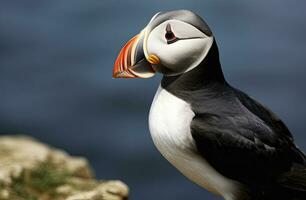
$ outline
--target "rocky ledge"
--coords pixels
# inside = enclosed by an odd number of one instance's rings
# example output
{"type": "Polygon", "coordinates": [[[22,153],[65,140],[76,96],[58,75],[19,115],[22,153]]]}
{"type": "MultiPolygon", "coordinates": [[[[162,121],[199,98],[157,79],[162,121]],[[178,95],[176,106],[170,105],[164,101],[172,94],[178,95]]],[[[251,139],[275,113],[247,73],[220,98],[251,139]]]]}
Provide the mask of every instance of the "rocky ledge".
{"type": "Polygon", "coordinates": [[[128,187],[120,181],[100,181],[95,179],[92,171],[86,159],[79,157],[72,157],[63,151],[52,148],[31,138],[22,136],[0,136],[0,200],[120,200],[127,199],[128,193],[128,187]]]}

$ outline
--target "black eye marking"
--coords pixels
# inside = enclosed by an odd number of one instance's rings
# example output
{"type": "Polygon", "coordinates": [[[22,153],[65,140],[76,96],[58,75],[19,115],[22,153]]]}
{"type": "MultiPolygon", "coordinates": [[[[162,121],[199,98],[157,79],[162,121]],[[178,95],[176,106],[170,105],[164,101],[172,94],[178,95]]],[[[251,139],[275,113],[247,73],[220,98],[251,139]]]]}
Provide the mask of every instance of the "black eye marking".
{"type": "Polygon", "coordinates": [[[180,39],[176,37],[174,33],[173,33],[171,29],[171,25],[169,24],[167,24],[166,28],[166,32],[165,37],[167,41],[167,44],[171,44],[179,40],[180,39]]]}
{"type": "Polygon", "coordinates": [[[204,37],[196,37],[182,38],[176,37],[172,30],[171,29],[171,25],[169,24],[167,24],[166,28],[166,32],[165,37],[167,41],[167,44],[171,44],[175,42],[180,40],[195,39],[200,39],[204,37]]]}

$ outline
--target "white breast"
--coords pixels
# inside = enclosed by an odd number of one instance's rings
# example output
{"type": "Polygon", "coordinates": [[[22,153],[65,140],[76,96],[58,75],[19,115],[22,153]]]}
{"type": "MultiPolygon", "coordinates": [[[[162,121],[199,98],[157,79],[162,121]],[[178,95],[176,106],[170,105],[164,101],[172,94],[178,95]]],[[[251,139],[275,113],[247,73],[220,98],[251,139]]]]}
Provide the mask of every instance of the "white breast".
{"type": "Polygon", "coordinates": [[[195,144],[190,131],[190,124],[195,114],[192,111],[189,104],[173,95],[160,87],[159,87],[152,104],[149,117],[149,126],[152,138],[156,146],[163,156],[179,170],[183,174],[192,181],[214,193],[222,196],[227,200],[232,200],[238,192],[239,187],[238,183],[223,176],[213,169],[205,159],[194,151],[196,149],[195,144]]]}

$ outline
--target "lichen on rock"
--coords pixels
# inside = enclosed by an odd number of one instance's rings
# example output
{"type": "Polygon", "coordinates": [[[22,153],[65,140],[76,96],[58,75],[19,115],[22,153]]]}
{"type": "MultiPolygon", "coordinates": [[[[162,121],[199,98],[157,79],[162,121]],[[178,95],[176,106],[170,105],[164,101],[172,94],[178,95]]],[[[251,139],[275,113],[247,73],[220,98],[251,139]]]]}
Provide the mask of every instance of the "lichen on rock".
{"type": "Polygon", "coordinates": [[[57,150],[28,137],[22,136],[0,136],[0,200],[119,200],[126,199],[128,195],[128,187],[120,181],[99,181],[94,179],[93,173],[86,159],[79,157],[72,157],[63,151],[57,150]]]}

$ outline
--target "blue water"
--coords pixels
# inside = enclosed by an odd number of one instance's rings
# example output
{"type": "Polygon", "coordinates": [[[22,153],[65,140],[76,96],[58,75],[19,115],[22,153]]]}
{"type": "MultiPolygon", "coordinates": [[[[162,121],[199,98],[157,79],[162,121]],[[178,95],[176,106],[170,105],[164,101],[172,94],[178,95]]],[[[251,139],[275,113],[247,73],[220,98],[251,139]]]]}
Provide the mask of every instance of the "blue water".
{"type": "Polygon", "coordinates": [[[74,155],[85,156],[89,159],[98,177],[104,179],[121,179],[131,187],[131,200],[154,200],[219,199],[190,182],[176,171],[158,152],[153,145],[148,130],[147,118],[150,105],[161,77],[143,80],[116,80],[111,77],[113,63],[121,47],[128,39],[141,30],[155,13],[161,10],[169,10],[182,8],[194,10],[210,24],[218,43],[224,72],[229,82],[251,95],[269,107],[283,119],[296,138],[296,143],[306,151],[305,121],[306,83],[306,22],[305,1],[270,0],[242,1],[213,0],[199,1],[168,0],[142,1],[96,0],[86,1],[82,0],[0,1],[0,134],[28,134],[74,155]]]}

